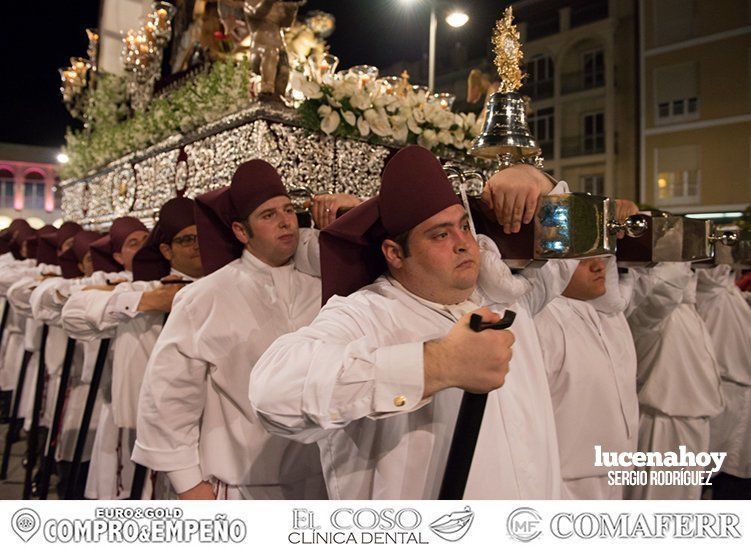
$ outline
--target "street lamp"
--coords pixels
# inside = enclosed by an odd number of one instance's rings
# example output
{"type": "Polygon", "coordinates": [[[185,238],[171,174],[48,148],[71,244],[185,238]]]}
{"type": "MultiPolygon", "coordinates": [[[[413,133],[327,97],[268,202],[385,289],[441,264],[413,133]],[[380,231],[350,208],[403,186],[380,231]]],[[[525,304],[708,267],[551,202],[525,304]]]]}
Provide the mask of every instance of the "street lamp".
{"type": "Polygon", "coordinates": [[[59,163],[63,164],[68,163],[69,159],[68,155],[66,153],[62,152],[58,154],[57,153],[56,159],[59,163]]]}
{"type": "MultiPolygon", "coordinates": [[[[446,0],[427,0],[430,4],[429,50],[428,85],[429,90],[433,91],[435,83],[435,67],[437,22],[437,8],[445,8],[451,4],[446,0]]],[[[469,20],[469,15],[461,9],[455,8],[448,12],[445,18],[445,22],[450,26],[454,28],[458,28],[464,26],[469,20]]],[[[405,4],[414,4],[420,0],[400,0],[405,4]]]]}

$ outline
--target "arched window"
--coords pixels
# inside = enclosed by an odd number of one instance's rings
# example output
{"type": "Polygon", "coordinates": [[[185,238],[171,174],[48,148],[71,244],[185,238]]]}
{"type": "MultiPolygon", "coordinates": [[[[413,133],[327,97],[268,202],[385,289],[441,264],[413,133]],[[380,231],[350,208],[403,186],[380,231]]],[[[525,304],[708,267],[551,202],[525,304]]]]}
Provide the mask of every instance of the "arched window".
{"type": "Polygon", "coordinates": [[[14,180],[13,173],[5,169],[0,169],[0,208],[12,209],[14,206],[14,180]]]}

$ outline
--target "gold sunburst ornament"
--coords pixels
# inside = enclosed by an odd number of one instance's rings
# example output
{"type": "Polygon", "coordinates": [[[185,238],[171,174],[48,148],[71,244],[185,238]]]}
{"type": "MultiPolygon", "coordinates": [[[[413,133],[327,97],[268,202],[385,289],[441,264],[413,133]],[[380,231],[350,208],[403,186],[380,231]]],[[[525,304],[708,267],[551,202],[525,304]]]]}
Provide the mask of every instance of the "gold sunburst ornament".
{"type": "Polygon", "coordinates": [[[521,69],[521,63],[523,59],[523,54],[520,41],[520,35],[513,21],[512,7],[507,7],[502,18],[496,22],[492,39],[495,57],[494,61],[501,81],[499,89],[501,93],[515,92],[521,88],[524,75],[521,69]]]}

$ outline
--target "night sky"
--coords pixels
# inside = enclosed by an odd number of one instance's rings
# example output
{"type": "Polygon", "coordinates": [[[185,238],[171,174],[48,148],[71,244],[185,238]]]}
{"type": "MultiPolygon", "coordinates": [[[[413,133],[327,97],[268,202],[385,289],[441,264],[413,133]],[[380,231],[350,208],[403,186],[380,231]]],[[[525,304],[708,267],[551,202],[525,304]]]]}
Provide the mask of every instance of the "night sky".
{"type": "MultiPolygon", "coordinates": [[[[99,0],[76,0],[63,2],[5,2],[3,28],[0,34],[0,50],[2,54],[3,82],[0,88],[0,142],[7,142],[58,147],[63,144],[65,129],[71,120],[60,99],[58,68],[66,66],[71,56],[84,56],[87,43],[85,28],[98,26],[99,0]]],[[[318,8],[336,16],[336,30],[329,40],[331,52],[340,58],[342,68],[357,64],[372,64],[383,68],[401,60],[412,61],[426,57],[428,48],[428,27],[429,11],[426,0],[416,0],[410,3],[403,0],[310,0],[301,13],[318,8]]],[[[468,47],[470,59],[485,55],[494,20],[500,16],[507,0],[466,0],[461,4],[470,15],[470,22],[461,29],[451,29],[439,19],[438,44],[439,61],[456,40],[468,47]]]]}

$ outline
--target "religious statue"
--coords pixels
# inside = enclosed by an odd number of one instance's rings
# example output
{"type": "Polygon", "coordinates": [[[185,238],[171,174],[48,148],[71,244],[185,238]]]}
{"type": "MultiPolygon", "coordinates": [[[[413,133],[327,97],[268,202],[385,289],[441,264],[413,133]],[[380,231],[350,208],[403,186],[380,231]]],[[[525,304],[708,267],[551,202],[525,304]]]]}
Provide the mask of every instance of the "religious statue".
{"type": "Polygon", "coordinates": [[[219,0],[220,15],[227,34],[235,41],[241,43],[249,37],[249,57],[252,73],[261,76],[259,99],[278,100],[284,95],[289,78],[290,66],[285,45],[283,31],[293,26],[299,8],[305,4],[308,0],[219,0]]]}

